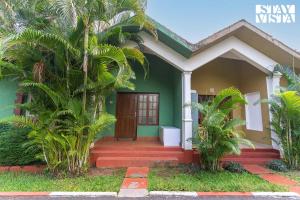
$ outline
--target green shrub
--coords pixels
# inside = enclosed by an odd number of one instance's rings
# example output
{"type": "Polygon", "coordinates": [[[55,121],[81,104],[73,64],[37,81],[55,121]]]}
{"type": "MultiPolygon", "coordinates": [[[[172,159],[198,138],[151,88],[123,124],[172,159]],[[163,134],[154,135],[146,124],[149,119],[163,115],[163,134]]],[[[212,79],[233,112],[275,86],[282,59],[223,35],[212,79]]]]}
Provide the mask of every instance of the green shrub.
{"type": "Polygon", "coordinates": [[[223,168],[228,171],[230,172],[237,173],[242,173],[246,171],[243,166],[239,163],[235,162],[228,162],[224,164],[223,168]]]}
{"type": "Polygon", "coordinates": [[[242,144],[246,144],[247,146],[254,147],[252,143],[248,140],[243,138],[243,132],[238,129],[239,126],[245,125],[245,121],[237,118],[231,118],[229,114],[240,106],[246,103],[246,101],[242,93],[236,88],[231,87],[222,90],[218,93],[212,101],[208,101],[203,103],[199,103],[196,105],[199,111],[203,115],[203,119],[199,127],[197,132],[192,140],[194,144],[194,146],[198,151],[200,155],[200,160],[202,168],[206,170],[213,171],[221,170],[221,158],[228,154],[234,154],[238,155],[241,153],[240,146],[242,144]]]}
{"type": "Polygon", "coordinates": [[[275,171],[284,172],[288,171],[288,169],[286,163],[285,163],[281,160],[273,160],[269,162],[268,162],[266,166],[270,169],[275,171]]]}
{"type": "Polygon", "coordinates": [[[5,165],[9,166],[18,165],[26,165],[40,162],[36,157],[37,154],[41,152],[39,148],[26,145],[26,142],[28,142],[27,133],[28,135],[29,129],[27,128],[18,128],[8,125],[0,125],[0,165],[5,165]]]}

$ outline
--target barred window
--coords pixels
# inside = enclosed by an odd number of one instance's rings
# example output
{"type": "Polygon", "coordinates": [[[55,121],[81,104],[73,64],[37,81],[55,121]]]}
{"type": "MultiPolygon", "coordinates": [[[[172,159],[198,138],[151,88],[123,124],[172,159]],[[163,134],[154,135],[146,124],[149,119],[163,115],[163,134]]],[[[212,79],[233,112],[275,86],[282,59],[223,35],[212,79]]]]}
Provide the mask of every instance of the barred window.
{"type": "Polygon", "coordinates": [[[138,97],[138,124],[141,125],[158,125],[159,117],[159,95],[157,94],[139,94],[138,97]]]}

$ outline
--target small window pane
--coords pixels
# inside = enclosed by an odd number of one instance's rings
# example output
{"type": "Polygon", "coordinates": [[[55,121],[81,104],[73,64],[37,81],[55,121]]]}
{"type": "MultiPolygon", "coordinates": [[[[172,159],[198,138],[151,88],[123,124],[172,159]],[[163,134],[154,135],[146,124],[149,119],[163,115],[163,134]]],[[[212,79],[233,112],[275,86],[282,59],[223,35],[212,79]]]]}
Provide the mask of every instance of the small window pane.
{"type": "Polygon", "coordinates": [[[147,110],[143,110],[142,112],[142,116],[146,116],[147,112],[147,110]]]}
{"type": "Polygon", "coordinates": [[[153,111],[151,110],[149,110],[149,117],[152,117],[153,115],[153,111]]]}
{"type": "Polygon", "coordinates": [[[142,110],[139,110],[138,112],[138,116],[142,116],[142,110]]]}
{"type": "Polygon", "coordinates": [[[153,102],[153,96],[151,94],[149,97],[149,102],[153,102]]]}
{"type": "Polygon", "coordinates": [[[146,124],[146,117],[142,117],[141,119],[141,123],[144,124],[146,124]]]}
{"type": "Polygon", "coordinates": [[[148,123],[151,124],[156,124],[156,118],[154,117],[149,117],[148,123]]]}

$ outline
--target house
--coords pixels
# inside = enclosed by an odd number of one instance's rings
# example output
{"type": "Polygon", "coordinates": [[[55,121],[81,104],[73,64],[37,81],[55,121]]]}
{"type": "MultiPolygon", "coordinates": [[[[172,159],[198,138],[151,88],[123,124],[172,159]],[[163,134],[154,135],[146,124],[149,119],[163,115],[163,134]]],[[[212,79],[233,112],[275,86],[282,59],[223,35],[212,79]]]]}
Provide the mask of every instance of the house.
{"type": "MultiPolygon", "coordinates": [[[[253,142],[256,147],[253,151],[247,150],[244,157],[234,157],[226,158],[247,163],[255,163],[262,162],[279,157],[276,135],[268,128],[272,117],[267,104],[254,104],[258,100],[270,97],[281,85],[285,84],[279,73],[273,72],[274,66],[278,64],[293,66],[297,72],[300,68],[300,54],[243,19],[194,44],[191,44],[165,27],[156,22],[158,34],[158,41],[146,32],[139,33],[144,41],[142,48],[149,62],[149,75],[145,80],[143,68],[137,66],[133,66],[137,79],[133,81],[136,87],[134,91],[124,90],[116,92],[106,100],[106,111],[113,114],[118,118],[116,124],[105,131],[105,137],[96,143],[91,153],[91,160],[99,166],[118,166],[150,164],[159,161],[165,161],[175,164],[179,162],[189,163],[195,158],[190,140],[195,129],[201,121],[201,117],[189,104],[212,98],[222,89],[232,86],[238,88],[245,96],[249,104],[234,111],[232,117],[238,117],[246,120],[246,126],[242,128],[245,133],[245,137],[253,142]],[[161,127],[179,130],[180,136],[180,147],[165,147],[157,142],[161,127]],[[252,160],[249,156],[249,152],[254,152],[252,160]],[[130,141],[123,141],[124,137],[130,141]]],[[[0,82],[1,97],[0,102],[0,118],[14,113],[13,108],[8,106],[21,100],[20,94],[16,96],[17,85],[10,81],[6,80],[0,82]]],[[[20,113],[20,110],[15,110],[15,113],[20,113]]],[[[128,42],[130,46],[135,45],[128,42]]]]}

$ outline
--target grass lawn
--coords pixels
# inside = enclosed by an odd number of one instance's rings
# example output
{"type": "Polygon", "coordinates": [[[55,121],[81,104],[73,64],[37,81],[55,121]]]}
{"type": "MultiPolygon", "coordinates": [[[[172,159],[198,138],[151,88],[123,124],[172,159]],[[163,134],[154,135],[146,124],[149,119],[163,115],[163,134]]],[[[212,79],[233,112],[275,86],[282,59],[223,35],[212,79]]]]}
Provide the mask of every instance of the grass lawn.
{"type": "Polygon", "coordinates": [[[214,173],[202,171],[194,172],[195,173],[189,172],[183,168],[156,168],[151,170],[149,176],[149,189],[152,191],[197,191],[206,192],[210,191],[231,192],[243,192],[266,191],[287,191],[287,188],[269,183],[254,175],[246,173],[239,174],[235,173],[226,172],[226,171],[214,173]]]}
{"type": "Polygon", "coordinates": [[[14,173],[10,172],[0,173],[0,192],[23,191],[21,192],[30,191],[44,191],[48,192],[55,191],[99,191],[118,191],[123,180],[124,174],[124,170],[119,170],[110,174],[104,175],[93,176],[89,176],[73,178],[63,178],[59,179],[50,177],[45,175],[39,175],[27,173],[14,173]]]}

